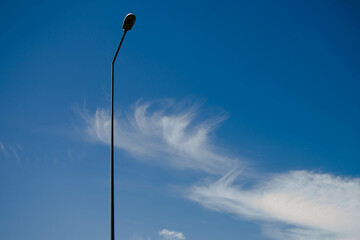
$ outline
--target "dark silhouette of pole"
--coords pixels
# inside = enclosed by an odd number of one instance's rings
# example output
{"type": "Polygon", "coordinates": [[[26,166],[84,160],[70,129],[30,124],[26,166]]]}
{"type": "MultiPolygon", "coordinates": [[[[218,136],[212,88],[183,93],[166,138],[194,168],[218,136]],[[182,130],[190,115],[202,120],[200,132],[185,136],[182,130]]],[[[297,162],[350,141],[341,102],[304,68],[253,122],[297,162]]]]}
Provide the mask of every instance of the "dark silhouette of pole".
{"type": "Polygon", "coordinates": [[[121,46],[125,36],[128,30],[132,30],[131,29],[135,22],[136,18],[134,14],[130,13],[131,14],[127,14],[124,20],[123,25],[122,27],[124,31],[120,42],[112,62],[111,67],[111,134],[110,167],[110,240],[114,240],[115,235],[114,234],[114,64],[121,46]]]}

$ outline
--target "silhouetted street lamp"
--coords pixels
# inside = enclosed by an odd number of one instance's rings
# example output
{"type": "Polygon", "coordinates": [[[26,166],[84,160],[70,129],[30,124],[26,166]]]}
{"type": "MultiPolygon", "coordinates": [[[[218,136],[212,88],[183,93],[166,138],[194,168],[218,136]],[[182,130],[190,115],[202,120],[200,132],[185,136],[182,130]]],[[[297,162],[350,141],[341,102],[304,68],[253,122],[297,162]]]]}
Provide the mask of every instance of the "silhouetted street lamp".
{"type": "Polygon", "coordinates": [[[110,169],[110,240],[114,240],[114,64],[120,48],[124,39],[125,36],[128,30],[131,30],[135,22],[136,18],[134,14],[130,13],[128,14],[127,14],[124,20],[123,25],[122,27],[124,31],[120,42],[111,65],[111,120],[111,146],[110,169]]]}

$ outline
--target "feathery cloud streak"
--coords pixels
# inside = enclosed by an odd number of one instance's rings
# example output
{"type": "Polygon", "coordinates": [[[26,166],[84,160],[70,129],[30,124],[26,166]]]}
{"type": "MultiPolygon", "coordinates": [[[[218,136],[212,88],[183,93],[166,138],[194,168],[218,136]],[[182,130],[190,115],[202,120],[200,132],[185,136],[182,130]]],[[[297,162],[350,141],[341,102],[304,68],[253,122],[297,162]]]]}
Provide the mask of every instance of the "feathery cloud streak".
{"type": "MultiPolygon", "coordinates": [[[[233,184],[239,172],[232,170],[244,166],[243,162],[226,156],[221,149],[217,148],[209,137],[213,130],[226,118],[222,115],[205,120],[199,119],[198,105],[177,104],[168,100],[136,104],[130,113],[121,115],[115,122],[115,132],[116,146],[129,152],[140,159],[158,162],[162,165],[169,164],[180,169],[193,169],[205,171],[212,174],[227,174],[222,178],[215,182],[190,187],[187,197],[207,208],[236,215],[240,217],[256,220],[261,220],[264,234],[272,238],[280,240],[303,240],[307,239],[324,240],[359,240],[360,232],[356,225],[360,220],[360,180],[356,178],[345,178],[305,171],[293,171],[276,175],[264,182],[259,183],[251,188],[245,188],[233,184]]],[[[87,123],[86,134],[93,140],[109,143],[110,135],[110,116],[104,109],[98,109],[93,116],[85,112],[83,116],[87,123]]]]}
{"type": "Polygon", "coordinates": [[[20,145],[18,144],[14,145],[8,144],[6,145],[0,141],[0,157],[2,154],[5,158],[10,159],[15,159],[17,163],[20,163],[20,158],[19,153],[23,152],[22,151],[22,149],[20,145]]]}
{"type": "Polygon", "coordinates": [[[203,206],[217,211],[230,213],[241,217],[291,225],[294,227],[280,229],[276,232],[273,227],[265,232],[276,239],[328,239],[351,240],[359,239],[360,231],[357,225],[360,221],[360,179],[354,179],[337,177],[327,174],[320,174],[303,171],[293,171],[288,173],[276,175],[271,179],[266,182],[256,186],[251,189],[244,189],[233,184],[236,177],[236,173],[230,173],[219,180],[215,182],[202,185],[193,186],[190,191],[188,198],[199,203],[203,206]]]}
{"type": "MultiPolygon", "coordinates": [[[[237,166],[240,161],[224,156],[220,149],[210,142],[209,134],[226,118],[224,115],[219,115],[203,121],[198,116],[198,105],[194,104],[187,107],[183,104],[176,104],[170,100],[164,100],[162,101],[147,103],[137,103],[130,113],[121,115],[119,118],[115,119],[115,146],[129,152],[140,159],[155,161],[161,164],[170,164],[175,167],[181,169],[193,169],[205,171],[214,174],[224,174],[237,166]]],[[[109,143],[110,135],[110,120],[109,113],[103,109],[97,109],[93,116],[86,112],[82,114],[87,123],[86,132],[87,136],[94,140],[109,143]]]]}

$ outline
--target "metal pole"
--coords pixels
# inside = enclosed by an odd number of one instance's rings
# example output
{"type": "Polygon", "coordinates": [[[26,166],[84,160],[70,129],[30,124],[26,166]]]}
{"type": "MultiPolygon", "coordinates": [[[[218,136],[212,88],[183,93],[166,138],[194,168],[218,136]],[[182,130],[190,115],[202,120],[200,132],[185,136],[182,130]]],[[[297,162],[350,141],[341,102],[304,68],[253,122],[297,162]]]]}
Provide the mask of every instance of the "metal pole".
{"type": "Polygon", "coordinates": [[[122,44],[124,38],[126,34],[127,30],[124,30],[123,35],[120,42],[111,65],[111,144],[110,171],[110,240],[114,240],[114,187],[114,64],[120,48],[122,44]]]}

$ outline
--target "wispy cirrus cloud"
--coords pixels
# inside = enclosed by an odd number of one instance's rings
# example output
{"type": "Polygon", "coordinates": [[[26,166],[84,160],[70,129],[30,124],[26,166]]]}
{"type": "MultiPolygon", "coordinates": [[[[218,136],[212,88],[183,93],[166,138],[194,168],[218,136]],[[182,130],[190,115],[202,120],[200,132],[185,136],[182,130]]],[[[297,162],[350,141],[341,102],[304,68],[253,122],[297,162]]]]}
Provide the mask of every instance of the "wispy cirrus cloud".
{"type": "Polygon", "coordinates": [[[0,142],[0,155],[2,155],[6,158],[11,159],[15,159],[17,163],[20,163],[20,158],[19,153],[23,152],[22,151],[22,149],[20,145],[18,144],[14,145],[10,144],[5,144],[2,142],[0,142]]]}
{"type": "Polygon", "coordinates": [[[305,171],[293,171],[276,175],[272,178],[249,189],[234,184],[236,173],[232,172],[215,182],[193,186],[189,192],[188,198],[199,203],[203,206],[217,211],[234,214],[240,217],[261,220],[268,223],[277,223],[277,228],[273,225],[264,231],[268,235],[280,240],[285,239],[303,240],[308,239],[323,239],[354,240],[359,239],[360,231],[357,224],[360,220],[360,179],[336,177],[328,174],[322,174],[305,171]]]}
{"type": "MultiPolygon", "coordinates": [[[[217,211],[260,222],[264,234],[271,238],[279,240],[308,240],[359,240],[360,232],[356,224],[360,221],[360,180],[356,178],[337,177],[329,174],[324,174],[307,171],[291,171],[281,174],[273,175],[266,180],[257,178],[247,179],[247,183],[258,182],[250,188],[235,184],[238,175],[247,176],[235,169],[246,169],[243,161],[230,157],[212,141],[211,134],[221,122],[225,120],[227,116],[219,115],[203,120],[199,115],[199,104],[177,104],[173,101],[166,100],[151,102],[137,103],[129,113],[120,115],[115,121],[115,146],[129,152],[139,159],[151,161],[181,169],[192,169],[205,171],[211,174],[220,174],[225,176],[217,181],[197,184],[189,188],[186,194],[187,198],[200,204],[204,207],[217,211]]],[[[86,122],[85,132],[86,136],[93,140],[109,144],[110,134],[110,115],[105,109],[97,109],[95,114],[90,114],[85,111],[82,115],[86,122]]],[[[173,237],[178,233],[164,229],[158,234],[169,239],[182,239],[173,237]]]]}
{"type": "Polygon", "coordinates": [[[0,142],[0,149],[2,153],[5,157],[9,157],[9,153],[6,148],[2,142],[0,142]]]}
{"type": "MultiPolygon", "coordinates": [[[[338,236],[338,235],[331,232],[313,228],[306,227],[302,227],[277,224],[267,224],[263,226],[262,232],[268,237],[272,239],[279,240],[310,240],[308,239],[315,240],[334,240],[345,239],[338,236]]],[[[349,240],[351,239],[346,239],[349,240]]]]}
{"type": "Polygon", "coordinates": [[[183,233],[170,230],[166,229],[164,229],[160,231],[159,234],[161,236],[165,239],[172,240],[186,240],[185,235],[183,233]]]}
{"type": "MultiPolygon", "coordinates": [[[[212,143],[209,136],[220,123],[226,119],[225,114],[213,116],[209,119],[203,120],[198,116],[198,104],[177,104],[173,101],[169,100],[163,100],[152,102],[142,103],[140,102],[135,105],[130,112],[121,115],[115,119],[115,146],[129,152],[140,159],[155,161],[161,164],[169,164],[180,169],[192,169],[204,171],[214,174],[223,174],[238,166],[239,160],[228,157],[222,153],[222,150],[212,143]]],[[[81,113],[87,124],[85,131],[86,135],[93,140],[99,141],[105,143],[109,143],[110,135],[110,121],[109,112],[103,109],[97,109],[94,116],[85,111],[81,113]]]]}

